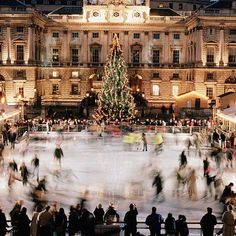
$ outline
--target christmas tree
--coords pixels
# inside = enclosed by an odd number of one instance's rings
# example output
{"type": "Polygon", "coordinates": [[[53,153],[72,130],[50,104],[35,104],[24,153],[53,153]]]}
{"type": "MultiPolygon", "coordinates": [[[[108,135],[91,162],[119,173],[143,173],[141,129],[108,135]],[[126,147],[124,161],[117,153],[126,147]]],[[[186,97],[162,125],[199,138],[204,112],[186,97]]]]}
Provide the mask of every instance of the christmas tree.
{"type": "Polygon", "coordinates": [[[99,121],[104,120],[112,121],[113,120],[118,120],[120,121],[133,119],[135,116],[135,106],[134,99],[131,93],[131,89],[128,86],[128,80],[126,64],[124,59],[117,35],[115,35],[113,39],[113,46],[109,55],[106,62],[104,69],[103,84],[101,93],[98,100],[98,108],[95,115],[95,119],[99,121]]]}

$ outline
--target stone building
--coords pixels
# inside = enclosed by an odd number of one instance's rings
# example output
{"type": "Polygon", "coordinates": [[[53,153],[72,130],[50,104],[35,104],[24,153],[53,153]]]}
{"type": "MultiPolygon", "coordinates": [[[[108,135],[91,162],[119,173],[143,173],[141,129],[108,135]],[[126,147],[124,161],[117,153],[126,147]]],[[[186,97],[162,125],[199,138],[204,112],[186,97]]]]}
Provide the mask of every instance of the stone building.
{"type": "Polygon", "coordinates": [[[209,102],[216,99],[219,95],[229,91],[236,91],[235,71],[236,61],[236,16],[235,1],[221,0],[206,6],[207,1],[178,1],[183,3],[183,8],[174,10],[175,6],[167,5],[171,1],[165,1],[161,4],[151,7],[156,1],[142,0],[94,0],[84,1],[82,6],[76,3],[76,6],[61,6],[47,14],[37,10],[33,5],[39,1],[30,2],[25,0],[25,4],[16,0],[0,0],[0,96],[4,96],[8,105],[14,105],[19,103],[32,104],[39,100],[44,107],[58,105],[77,106],[88,92],[99,92],[102,85],[103,67],[112,44],[114,34],[118,35],[127,65],[131,89],[144,94],[149,106],[158,107],[167,104],[175,103],[175,97],[179,94],[195,91],[209,98],[209,102]]]}

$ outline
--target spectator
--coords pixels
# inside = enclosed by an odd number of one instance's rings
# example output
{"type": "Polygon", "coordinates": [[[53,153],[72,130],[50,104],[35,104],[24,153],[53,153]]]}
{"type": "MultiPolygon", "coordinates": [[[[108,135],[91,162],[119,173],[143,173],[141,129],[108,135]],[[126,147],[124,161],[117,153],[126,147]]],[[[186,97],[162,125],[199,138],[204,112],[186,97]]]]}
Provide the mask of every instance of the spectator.
{"type": "Polygon", "coordinates": [[[188,226],[186,222],[186,217],[183,215],[179,215],[178,218],[178,220],[176,220],[176,236],[187,236],[189,235],[189,231],[188,226]]]}
{"type": "Polygon", "coordinates": [[[169,236],[175,236],[176,228],[175,222],[175,218],[172,215],[172,213],[168,213],[168,215],[165,221],[165,227],[166,235],[169,236]]]}
{"type": "Polygon", "coordinates": [[[53,217],[52,214],[48,211],[50,210],[50,206],[47,206],[44,211],[41,212],[38,216],[38,221],[40,236],[52,236],[53,217]]]}
{"type": "Polygon", "coordinates": [[[68,227],[69,236],[73,236],[78,232],[79,228],[79,217],[78,213],[74,207],[72,205],[70,208],[69,218],[69,222],[68,227]]]}
{"type": "Polygon", "coordinates": [[[82,213],[82,215],[80,219],[81,231],[81,235],[84,236],[94,236],[95,234],[95,220],[93,214],[89,212],[86,208],[83,208],[82,213]]]}
{"type": "Polygon", "coordinates": [[[39,234],[38,226],[38,222],[37,219],[39,214],[42,210],[43,209],[39,206],[37,206],[36,209],[37,210],[33,212],[32,220],[31,222],[31,226],[30,230],[31,236],[38,236],[39,234]]]}
{"type": "Polygon", "coordinates": [[[111,203],[108,209],[105,214],[104,219],[104,221],[108,224],[112,224],[114,222],[119,222],[119,215],[115,209],[114,210],[114,206],[113,203],[111,203]]]}
{"type": "Polygon", "coordinates": [[[0,208],[0,236],[5,236],[7,231],[6,227],[8,227],[8,226],[5,215],[2,211],[1,206],[0,208]]]}
{"type": "Polygon", "coordinates": [[[65,236],[67,225],[67,218],[64,212],[64,209],[62,208],[60,208],[58,214],[56,215],[55,224],[55,229],[57,236],[65,236]]]}
{"type": "Polygon", "coordinates": [[[212,214],[212,208],[208,207],[207,209],[207,213],[202,217],[200,223],[203,234],[203,236],[213,236],[214,232],[214,228],[217,223],[216,217],[212,214]]]}
{"type": "Polygon", "coordinates": [[[227,203],[228,198],[234,195],[234,192],[232,191],[232,187],[235,185],[231,182],[229,185],[225,186],[224,190],[220,199],[220,202],[225,203],[223,204],[227,203]]]}
{"type": "Polygon", "coordinates": [[[135,236],[137,232],[137,218],[138,212],[136,206],[134,204],[130,204],[129,209],[131,209],[127,212],[126,213],[124,218],[125,226],[125,236],[130,236],[130,233],[133,236],[135,236]]]}
{"type": "Polygon", "coordinates": [[[104,214],[105,213],[103,207],[102,209],[102,205],[101,204],[97,204],[99,205],[95,208],[94,212],[95,220],[95,224],[103,224],[103,220],[104,214]]]}
{"type": "Polygon", "coordinates": [[[233,213],[233,208],[230,204],[228,207],[228,211],[225,212],[222,217],[223,225],[223,236],[234,236],[235,228],[235,224],[236,216],[234,212],[233,213]]]}
{"type": "Polygon", "coordinates": [[[22,205],[22,201],[19,201],[18,203],[17,201],[13,208],[10,212],[9,214],[11,219],[11,225],[15,228],[16,228],[17,230],[18,226],[19,217],[22,205]]]}
{"type": "Polygon", "coordinates": [[[27,209],[24,207],[23,207],[19,215],[18,228],[18,235],[21,236],[30,236],[30,220],[26,213],[27,213],[27,209]]]}
{"type": "Polygon", "coordinates": [[[156,207],[152,207],[152,213],[149,215],[147,217],[145,222],[149,227],[150,232],[151,236],[160,236],[161,234],[161,225],[164,221],[163,217],[159,214],[156,213],[156,207]]]}

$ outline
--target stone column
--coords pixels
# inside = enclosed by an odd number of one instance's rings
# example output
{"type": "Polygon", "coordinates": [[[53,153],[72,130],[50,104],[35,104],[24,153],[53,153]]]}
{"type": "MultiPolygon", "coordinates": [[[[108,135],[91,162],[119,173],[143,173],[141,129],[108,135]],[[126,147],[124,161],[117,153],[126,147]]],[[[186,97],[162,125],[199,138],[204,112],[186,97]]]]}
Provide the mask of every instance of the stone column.
{"type": "Polygon", "coordinates": [[[32,63],[33,55],[32,57],[33,52],[33,48],[32,46],[33,42],[32,44],[33,39],[32,34],[32,26],[31,24],[28,28],[28,64],[31,64],[32,63]]]}
{"type": "Polygon", "coordinates": [[[140,63],[144,63],[144,66],[147,67],[148,65],[150,52],[149,43],[149,33],[150,32],[146,31],[144,33],[144,46],[142,50],[142,62],[140,63]]]}
{"type": "Polygon", "coordinates": [[[202,65],[203,61],[203,31],[202,26],[199,26],[197,29],[197,40],[196,55],[196,62],[198,65],[202,65]]]}
{"type": "Polygon", "coordinates": [[[62,44],[63,42],[62,51],[62,61],[63,65],[67,65],[67,62],[69,62],[69,54],[70,56],[69,49],[70,51],[68,37],[68,32],[65,28],[65,30],[63,30],[63,40],[62,44]]]}
{"type": "Polygon", "coordinates": [[[81,49],[81,53],[82,63],[86,63],[90,62],[88,60],[88,50],[89,52],[88,43],[88,31],[83,31],[83,39],[82,37],[83,47],[81,49]]]}
{"type": "Polygon", "coordinates": [[[6,62],[7,64],[11,64],[11,30],[10,25],[7,25],[7,58],[6,62]]]}
{"type": "Polygon", "coordinates": [[[223,59],[224,53],[224,29],[222,26],[220,29],[220,38],[219,53],[219,65],[222,66],[224,65],[223,59]]]}
{"type": "Polygon", "coordinates": [[[169,47],[170,47],[169,40],[169,32],[165,32],[164,35],[164,41],[163,56],[163,62],[164,64],[168,64],[170,63],[169,60],[169,56],[170,52],[169,47]]]}

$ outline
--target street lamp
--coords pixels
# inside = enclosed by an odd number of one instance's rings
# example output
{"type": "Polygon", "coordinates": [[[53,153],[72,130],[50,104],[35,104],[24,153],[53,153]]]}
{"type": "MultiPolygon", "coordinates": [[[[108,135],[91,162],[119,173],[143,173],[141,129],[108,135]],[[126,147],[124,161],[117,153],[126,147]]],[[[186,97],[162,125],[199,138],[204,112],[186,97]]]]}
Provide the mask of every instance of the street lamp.
{"type": "Polygon", "coordinates": [[[21,112],[21,119],[24,119],[24,105],[23,98],[21,94],[19,94],[17,98],[18,102],[20,106],[20,108],[19,108],[21,112]]]}

